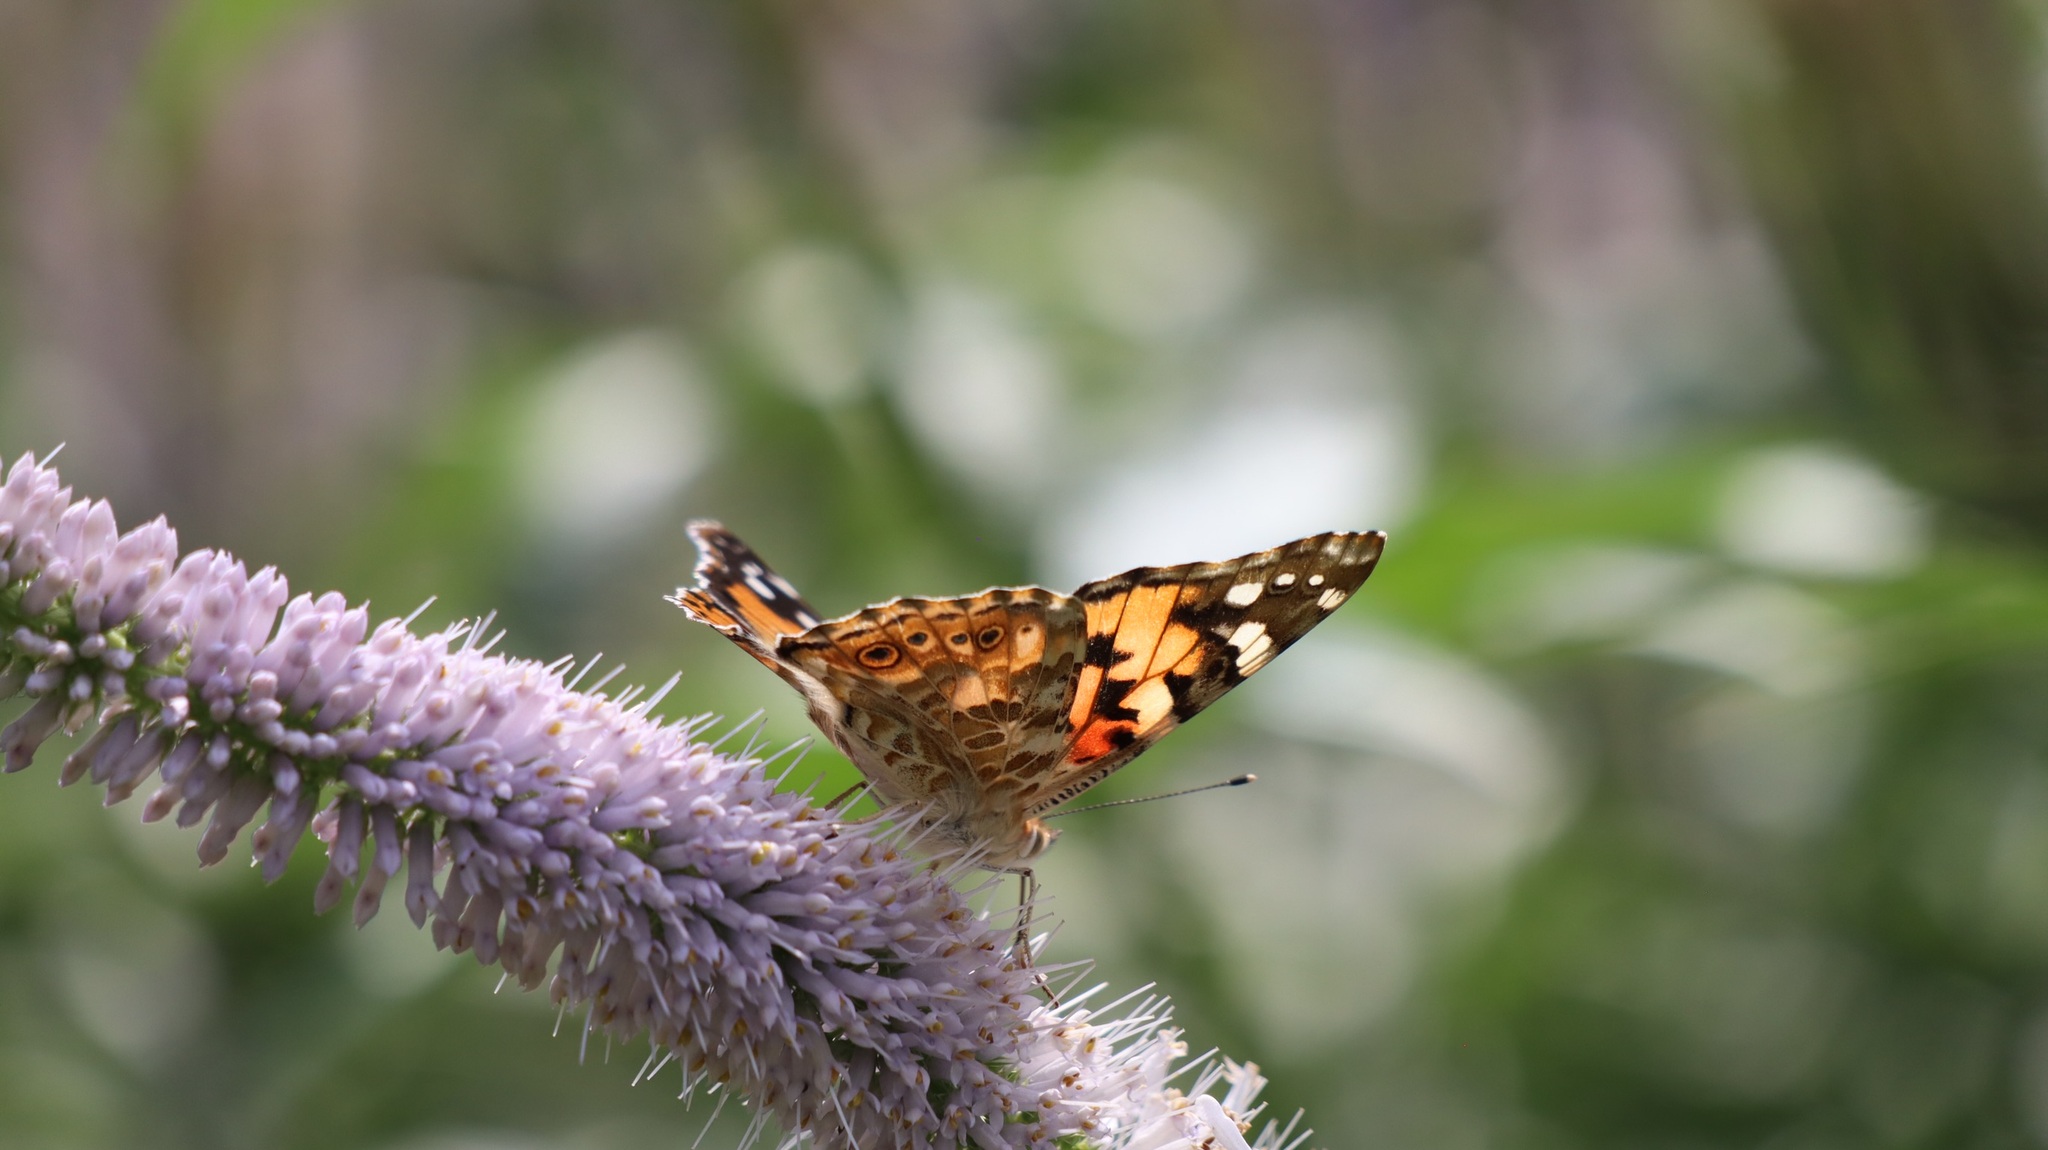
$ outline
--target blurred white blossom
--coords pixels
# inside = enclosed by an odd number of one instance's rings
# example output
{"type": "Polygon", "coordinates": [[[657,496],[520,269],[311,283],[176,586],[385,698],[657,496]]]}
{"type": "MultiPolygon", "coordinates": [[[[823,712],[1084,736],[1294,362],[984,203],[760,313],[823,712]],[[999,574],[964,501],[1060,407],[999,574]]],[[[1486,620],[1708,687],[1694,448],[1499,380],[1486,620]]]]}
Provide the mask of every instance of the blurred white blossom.
{"type": "Polygon", "coordinates": [[[1907,574],[1924,560],[1929,547],[1930,517],[1923,501],[1865,461],[1839,449],[1820,445],[1794,445],[1758,451],[1739,463],[1726,482],[1719,507],[1718,528],[1723,546],[1740,559],[1791,574],[1843,578],[1880,578],[1907,574]]]}
{"type": "Polygon", "coordinates": [[[643,526],[708,465],[717,438],[715,414],[694,362],[679,341],[652,331],[619,334],[576,351],[540,385],[513,447],[517,493],[528,516],[548,535],[580,549],[606,545],[643,526]]]}

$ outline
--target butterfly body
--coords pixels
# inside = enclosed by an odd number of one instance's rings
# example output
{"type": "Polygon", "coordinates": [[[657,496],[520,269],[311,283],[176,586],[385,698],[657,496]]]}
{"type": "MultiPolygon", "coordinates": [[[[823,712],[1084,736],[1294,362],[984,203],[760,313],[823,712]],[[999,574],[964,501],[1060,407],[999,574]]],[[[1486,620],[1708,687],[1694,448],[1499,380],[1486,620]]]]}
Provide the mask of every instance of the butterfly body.
{"type": "Polygon", "coordinates": [[[1047,849],[1057,835],[1042,818],[1086,790],[1247,677],[1342,604],[1368,577],[1385,543],[1382,533],[1330,533],[1222,562],[1136,569],[1063,594],[1036,587],[999,587],[956,599],[901,598],[825,621],[744,544],[716,523],[699,521],[689,530],[700,551],[695,585],[670,597],[694,618],[719,630],[801,692],[819,729],[854,763],[884,802],[919,808],[923,825],[949,845],[975,851],[991,869],[1016,869],[1047,849]]]}

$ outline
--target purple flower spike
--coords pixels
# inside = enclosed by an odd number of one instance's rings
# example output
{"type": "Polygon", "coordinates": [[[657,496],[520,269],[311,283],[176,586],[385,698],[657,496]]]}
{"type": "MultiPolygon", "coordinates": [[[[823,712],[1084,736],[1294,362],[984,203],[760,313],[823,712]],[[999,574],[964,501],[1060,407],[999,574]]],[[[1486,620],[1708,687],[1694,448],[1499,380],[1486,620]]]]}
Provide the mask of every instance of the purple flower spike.
{"type": "Polygon", "coordinates": [[[0,699],[25,692],[34,699],[0,734],[5,770],[21,770],[57,730],[101,725],[64,763],[61,782],[93,781],[116,803],[158,776],[142,816],[198,827],[201,864],[220,862],[245,832],[266,881],[275,880],[308,830],[326,844],[329,865],[314,895],[321,912],[350,899],[358,926],[379,911],[386,888],[404,870],[403,904],[440,946],[472,954],[583,1014],[585,1034],[650,1038],[649,1071],[675,1064],[687,1089],[725,1090],[755,1110],[749,1145],[778,1124],[786,1147],[1124,1147],[1136,1150],[1299,1146],[1304,1136],[1268,1125],[1254,1144],[1243,1139],[1261,1081],[1253,1067],[1202,1059],[1186,1095],[1165,1085],[1182,1049],[1162,998],[1091,1012],[1083,994],[1050,1008],[1011,958],[1005,927],[975,912],[953,884],[968,864],[918,862],[878,823],[841,823],[802,796],[776,791],[756,757],[720,753],[700,739],[710,720],[665,724],[650,716],[655,698],[580,692],[553,667],[490,654],[479,625],[419,637],[397,620],[377,625],[337,594],[293,597],[283,576],[208,550],[178,558],[176,535],[161,519],[121,534],[108,504],[74,499],[52,469],[27,455],[0,482],[0,699]]]}

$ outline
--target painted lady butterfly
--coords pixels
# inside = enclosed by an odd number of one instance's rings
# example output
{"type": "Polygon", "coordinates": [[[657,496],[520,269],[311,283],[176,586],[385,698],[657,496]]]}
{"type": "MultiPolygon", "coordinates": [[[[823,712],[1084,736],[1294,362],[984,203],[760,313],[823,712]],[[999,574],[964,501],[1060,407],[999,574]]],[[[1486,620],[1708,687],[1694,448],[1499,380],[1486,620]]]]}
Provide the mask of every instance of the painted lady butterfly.
{"type": "Polygon", "coordinates": [[[700,552],[695,585],[669,597],[694,619],[714,627],[801,692],[818,727],[856,765],[884,803],[924,808],[926,827],[947,844],[977,851],[984,867],[1022,872],[1058,835],[1042,821],[1054,808],[1086,791],[1249,676],[1337,609],[1366,580],[1382,552],[1384,533],[1327,533],[1218,563],[1135,569],[1063,595],[1036,587],[995,588],[957,599],[900,598],[825,622],[749,548],[717,523],[699,520],[688,529],[700,552]]]}

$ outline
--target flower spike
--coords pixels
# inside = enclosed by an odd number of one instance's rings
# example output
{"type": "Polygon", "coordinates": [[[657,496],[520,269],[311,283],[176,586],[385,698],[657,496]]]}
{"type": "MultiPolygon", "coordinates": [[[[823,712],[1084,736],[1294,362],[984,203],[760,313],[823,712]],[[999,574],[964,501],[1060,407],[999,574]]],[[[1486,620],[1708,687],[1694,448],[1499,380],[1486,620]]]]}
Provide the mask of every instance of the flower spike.
{"type": "MultiPolygon", "coordinates": [[[[92,781],[117,803],[156,779],[141,815],[198,828],[201,865],[219,863],[245,835],[266,882],[275,880],[309,831],[325,844],[329,864],[314,893],[320,912],[349,901],[358,926],[373,916],[402,870],[404,910],[443,947],[498,965],[523,988],[540,987],[608,1040],[648,1036],[649,1069],[677,1061],[687,1089],[704,1084],[753,1108],[750,1143],[774,1125],[819,1147],[1240,1147],[1260,1080],[1251,1066],[1203,1060],[1187,1095],[1166,1085],[1173,1062],[1186,1055],[1159,999],[1121,1016],[1042,1004],[999,927],[971,909],[940,866],[900,851],[882,823],[843,823],[802,795],[776,791],[753,744],[737,755],[701,741],[708,719],[666,724],[650,715],[653,698],[601,694],[615,672],[576,690],[589,669],[495,656],[490,620],[419,636],[405,619],[377,623],[338,594],[293,596],[283,575],[207,549],[179,557],[176,533],[160,518],[122,534],[106,502],[75,499],[48,463],[26,455],[0,481],[0,699],[25,692],[32,703],[0,732],[0,766],[18,772],[56,731],[100,726],[62,765],[60,782],[92,781]]],[[[1298,1144],[1298,1134],[1269,1127],[1256,1145],[1298,1144]]]]}

